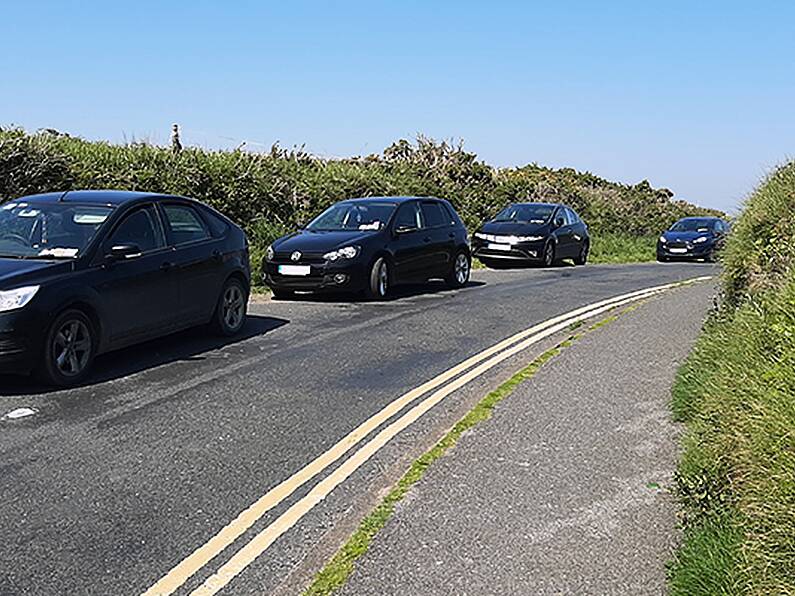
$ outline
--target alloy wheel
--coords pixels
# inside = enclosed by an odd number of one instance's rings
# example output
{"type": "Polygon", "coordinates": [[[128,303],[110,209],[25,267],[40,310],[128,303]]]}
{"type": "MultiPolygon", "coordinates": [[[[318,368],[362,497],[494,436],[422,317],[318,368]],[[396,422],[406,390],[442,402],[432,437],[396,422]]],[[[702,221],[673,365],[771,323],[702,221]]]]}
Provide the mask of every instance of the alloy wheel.
{"type": "Polygon", "coordinates": [[[544,265],[547,267],[551,267],[554,263],[554,247],[552,243],[548,243],[545,248],[544,255],[544,265]]]}
{"type": "Polygon", "coordinates": [[[235,330],[242,325],[245,315],[245,299],[242,289],[236,284],[232,284],[224,291],[223,301],[222,314],[225,325],[231,330],[235,330]]]}
{"type": "Polygon", "coordinates": [[[388,268],[386,262],[382,262],[379,267],[378,274],[378,293],[380,297],[384,297],[387,295],[389,283],[388,274],[388,268]]]}
{"type": "Polygon", "coordinates": [[[93,347],[93,343],[90,331],[83,321],[76,319],[67,319],[53,337],[52,354],[56,368],[63,376],[69,378],[78,376],[85,370],[91,358],[93,347]]]}
{"type": "Polygon", "coordinates": [[[469,261],[466,255],[461,252],[457,257],[455,263],[455,275],[456,281],[459,285],[463,285],[469,280],[470,268],[469,261]]]}

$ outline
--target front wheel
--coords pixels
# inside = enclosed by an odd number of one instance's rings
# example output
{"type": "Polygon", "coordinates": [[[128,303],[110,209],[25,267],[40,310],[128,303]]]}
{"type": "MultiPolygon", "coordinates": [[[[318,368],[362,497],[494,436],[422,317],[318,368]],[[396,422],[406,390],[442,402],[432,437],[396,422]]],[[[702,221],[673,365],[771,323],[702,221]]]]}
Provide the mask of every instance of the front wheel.
{"type": "Polygon", "coordinates": [[[579,255],[573,259],[575,265],[581,266],[586,264],[589,252],[589,245],[586,241],[582,246],[579,255]]]}
{"type": "Polygon", "coordinates": [[[80,383],[88,376],[96,351],[96,340],[91,321],[81,310],[69,309],[60,314],[52,324],[46,336],[44,350],[44,357],[41,368],[41,375],[47,384],[62,387],[72,386],[80,383]]]}
{"type": "Polygon", "coordinates": [[[218,335],[229,337],[237,334],[245,324],[247,314],[248,296],[248,290],[241,281],[235,278],[230,278],[224,285],[213,317],[213,329],[218,335]]]}
{"type": "Polygon", "coordinates": [[[464,286],[469,281],[471,270],[471,262],[469,257],[466,252],[461,251],[457,253],[452,265],[451,270],[445,278],[446,283],[453,288],[459,288],[464,286]]]}
{"type": "Polygon", "coordinates": [[[369,277],[367,286],[365,290],[366,297],[372,299],[384,299],[388,294],[390,287],[390,275],[389,266],[387,262],[383,257],[379,257],[372,266],[369,277]]]}
{"type": "Polygon", "coordinates": [[[555,247],[552,242],[548,242],[544,248],[543,259],[543,265],[546,267],[552,267],[555,263],[555,247]]]}

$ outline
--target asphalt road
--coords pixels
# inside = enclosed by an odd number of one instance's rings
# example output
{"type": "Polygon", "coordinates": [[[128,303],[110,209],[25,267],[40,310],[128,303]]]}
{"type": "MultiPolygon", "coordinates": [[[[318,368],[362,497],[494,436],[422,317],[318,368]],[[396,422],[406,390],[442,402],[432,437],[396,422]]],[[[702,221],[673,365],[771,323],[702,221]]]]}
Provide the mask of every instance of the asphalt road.
{"type": "Polygon", "coordinates": [[[711,284],[696,284],[656,297],[575,341],[521,385],[495,409],[493,417],[472,430],[414,486],[357,565],[342,594],[351,596],[420,594],[431,595],[647,595],[668,593],[664,571],[677,543],[677,504],[670,491],[677,459],[679,428],[672,422],[668,405],[677,365],[683,361],[699,333],[713,293],[711,284]]]}
{"type": "MultiPolygon", "coordinates": [[[[438,286],[408,289],[393,300],[381,303],[340,303],[328,300],[268,301],[255,305],[243,337],[229,343],[207,338],[200,329],[102,357],[97,361],[98,375],[86,386],[68,391],[44,393],[25,379],[0,378],[0,415],[22,407],[37,411],[33,416],[0,422],[0,594],[141,594],[269,490],[291,476],[395,398],[517,331],[590,302],[650,286],[715,273],[714,266],[699,264],[648,264],[475,272],[470,287],[450,292],[438,286]]],[[[406,464],[429,445],[476,400],[544,347],[541,343],[463,387],[388,444],[244,570],[220,593],[230,594],[294,593],[334,550],[406,464]]],[[[234,544],[184,582],[177,594],[189,594],[253,537],[268,526],[334,470],[331,466],[258,519],[234,544]]]]}

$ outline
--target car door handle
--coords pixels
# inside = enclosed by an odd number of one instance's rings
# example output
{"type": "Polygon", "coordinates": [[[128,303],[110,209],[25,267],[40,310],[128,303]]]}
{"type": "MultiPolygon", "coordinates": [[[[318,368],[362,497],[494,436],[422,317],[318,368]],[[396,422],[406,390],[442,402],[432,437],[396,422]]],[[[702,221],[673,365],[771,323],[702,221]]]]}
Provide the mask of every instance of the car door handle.
{"type": "Polygon", "coordinates": [[[422,240],[426,243],[427,243],[431,242],[431,238],[430,237],[426,237],[422,240]]]}
{"type": "Polygon", "coordinates": [[[163,271],[167,271],[165,272],[172,270],[175,266],[175,264],[171,262],[166,261],[161,264],[160,269],[163,271]]]}
{"type": "Polygon", "coordinates": [[[212,253],[212,258],[217,261],[221,261],[222,259],[222,254],[220,250],[214,250],[212,253]]]}
{"type": "Polygon", "coordinates": [[[449,235],[450,238],[455,238],[455,234],[454,232],[450,232],[449,235]]]}

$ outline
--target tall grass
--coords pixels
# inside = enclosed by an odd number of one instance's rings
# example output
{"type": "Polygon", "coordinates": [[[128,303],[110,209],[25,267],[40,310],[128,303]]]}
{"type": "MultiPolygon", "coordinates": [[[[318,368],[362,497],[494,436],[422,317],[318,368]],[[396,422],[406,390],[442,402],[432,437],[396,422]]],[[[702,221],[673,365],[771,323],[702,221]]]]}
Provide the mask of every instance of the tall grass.
{"type": "Polygon", "coordinates": [[[674,595],[721,594],[795,594],[795,235],[795,164],[789,164],[772,175],[749,200],[730,237],[724,254],[723,303],[710,319],[696,347],[678,374],[672,401],[675,416],[688,424],[677,478],[685,522],[685,541],[671,569],[671,588],[674,595]]]}
{"type": "MultiPolygon", "coordinates": [[[[358,196],[395,195],[437,196],[451,200],[471,231],[510,201],[530,200],[565,201],[580,213],[596,236],[619,229],[628,238],[652,236],[682,216],[715,212],[676,200],[668,189],[654,189],[645,181],[635,185],[623,185],[570,169],[555,170],[532,164],[520,168],[494,169],[460,146],[419,137],[414,144],[401,139],[379,154],[340,160],[321,159],[299,150],[285,150],[275,145],[269,153],[250,153],[242,151],[208,151],[189,147],[176,155],[167,149],[143,143],[117,145],[52,134],[28,134],[18,129],[0,129],[0,199],[9,199],[37,192],[76,189],[130,189],[190,196],[209,203],[243,226],[251,237],[253,255],[260,255],[273,239],[338,200],[358,196]]],[[[610,253],[624,244],[605,242],[595,247],[604,260],[649,257],[638,250],[610,253]]]]}

